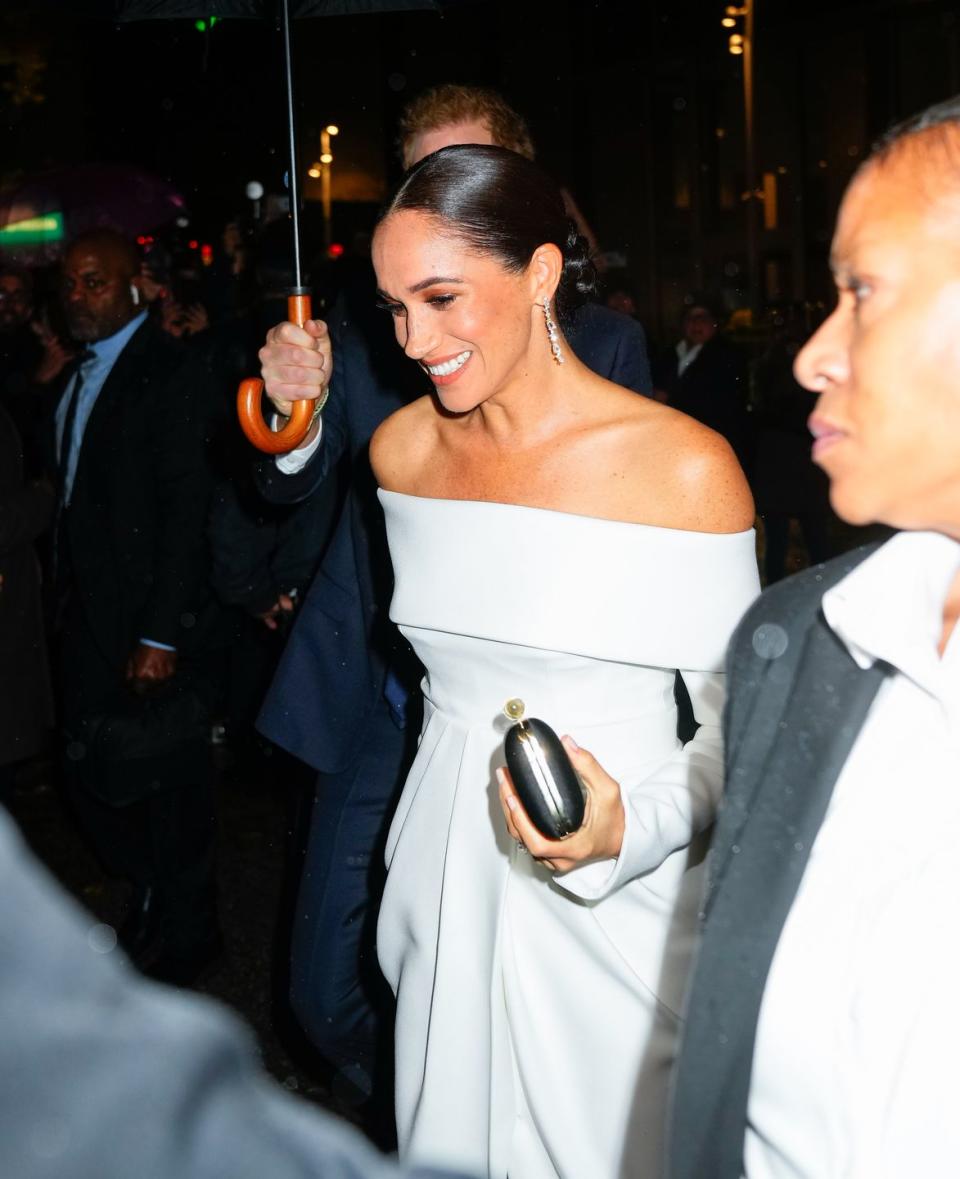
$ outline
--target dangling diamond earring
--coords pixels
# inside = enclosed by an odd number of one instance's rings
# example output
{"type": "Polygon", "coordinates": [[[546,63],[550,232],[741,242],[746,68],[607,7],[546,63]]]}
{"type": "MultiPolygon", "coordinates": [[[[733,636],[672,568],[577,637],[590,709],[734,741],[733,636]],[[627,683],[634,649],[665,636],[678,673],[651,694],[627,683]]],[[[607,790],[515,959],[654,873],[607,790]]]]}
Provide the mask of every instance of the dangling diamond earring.
{"type": "Polygon", "coordinates": [[[549,299],[545,299],[543,303],[543,308],[547,333],[550,343],[551,350],[556,363],[563,364],[564,360],[563,354],[559,342],[559,332],[556,324],[552,317],[549,299]]]}

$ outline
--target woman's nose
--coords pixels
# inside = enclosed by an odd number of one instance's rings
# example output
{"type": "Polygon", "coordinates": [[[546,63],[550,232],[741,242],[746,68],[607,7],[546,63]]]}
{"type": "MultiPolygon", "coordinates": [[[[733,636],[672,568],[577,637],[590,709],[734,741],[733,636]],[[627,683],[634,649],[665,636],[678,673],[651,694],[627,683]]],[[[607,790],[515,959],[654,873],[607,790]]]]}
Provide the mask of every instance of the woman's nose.
{"type": "Polygon", "coordinates": [[[405,338],[400,339],[406,355],[412,359],[419,360],[428,355],[434,350],[437,336],[435,326],[430,323],[426,316],[409,311],[404,319],[405,331],[405,338]]]}

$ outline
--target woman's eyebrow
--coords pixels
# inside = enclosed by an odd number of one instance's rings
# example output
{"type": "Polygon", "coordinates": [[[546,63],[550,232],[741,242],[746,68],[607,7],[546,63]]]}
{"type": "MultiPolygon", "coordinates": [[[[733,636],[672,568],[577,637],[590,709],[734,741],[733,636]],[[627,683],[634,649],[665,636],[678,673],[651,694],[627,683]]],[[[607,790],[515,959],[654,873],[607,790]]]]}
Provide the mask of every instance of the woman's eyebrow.
{"type": "Polygon", "coordinates": [[[463,284],[464,280],[458,277],[444,276],[433,276],[419,282],[408,288],[408,293],[417,293],[433,285],[446,284],[463,284]]]}

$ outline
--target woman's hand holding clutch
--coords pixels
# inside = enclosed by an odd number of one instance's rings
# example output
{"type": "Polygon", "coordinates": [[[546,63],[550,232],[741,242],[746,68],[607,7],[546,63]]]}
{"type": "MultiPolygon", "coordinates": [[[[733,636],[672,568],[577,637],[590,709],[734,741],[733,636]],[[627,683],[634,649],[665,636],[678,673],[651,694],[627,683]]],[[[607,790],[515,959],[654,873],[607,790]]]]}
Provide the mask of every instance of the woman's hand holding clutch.
{"type": "Polygon", "coordinates": [[[531,822],[515,793],[509,772],[506,768],[498,768],[497,773],[501,801],[509,834],[533,856],[555,872],[564,873],[591,861],[614,859],[619,855],[623,840],[625,820],[619,784],[604,771],[592,754],[576,745],[571,737],[563,736],[562,743],[585,788],[586,798],[584,822],[576,832],[562,840],[546,839],[531,822]]]}

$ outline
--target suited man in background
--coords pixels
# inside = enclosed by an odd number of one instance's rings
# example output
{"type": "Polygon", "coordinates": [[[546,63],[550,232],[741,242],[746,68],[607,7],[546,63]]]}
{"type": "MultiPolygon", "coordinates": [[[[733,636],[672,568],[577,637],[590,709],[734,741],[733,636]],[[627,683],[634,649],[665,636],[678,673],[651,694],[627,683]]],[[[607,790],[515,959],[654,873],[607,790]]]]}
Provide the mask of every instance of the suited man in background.
{"type": "Polygon", "coordinates": [[[891,539],[779,582],[751,608],[731,643],[725,724],[727,787],[713,842],[701,948],[692,982],[673,1105],[669,1174],[674,1179],[764,1179],[845,1175],[885,1179],[948,1174],[960,1156],[960,1128],[955,1109],[955,1063],[960,1055],[960,941],[956,926],[960,829],[960,651],[954,629],[960,606],[960,107],[956,98],[905,122],[887,135],[855,176],[843,200],[832,250],[839,305],[797,357],[796,377],[820,396],[810,420],[815,459],[830,476],[832,507],[850,524],[880,523],[901,531],[891,539]]]}
{"type": "Polygon", "coordinates": [[[671,406],[695,418],[723,435],[733,448],[741,465],[748,471],[751,456],[749,415],[747,409],[748,385],[746,360],[736,345],[727,338],[721,329],[722,313],[719,302],[706,293],[691,295],[683,319],[681,340],[657,365],[656,382],[671,406]]]}
{"type": "Polygon", "coordinates": [[[184,370],[181,348],[150,320],[141,306],[139,257],[131,243],[111,230],[96,230],[76,240],[65,253],[61,293],[71,335],[85,349],[69,373],[55,412],[52,445],[58,488],[54,554],[67,791],[79,822],[107,872],[135,884],[134,900],[120,937],[137,963],[156,977],[187,984],[219,949],[213,878],[213,808],[206,736],[184,687],[188,671],[201,654],[207,569],[204,536],[209,490],[198,420],[198,374],[184,370]],[[117,732],[135,731],[172,706],[167,732],[146,732],[152,742],[148,749],[116,750],[117,732]]]}
{"type": "MultiPolygon", "coordinates": [[[[271,740],[319,770],[319,777],[292,941],[291,994],[295,1014],[319,1051],[362,1096],[373,1091],[368,1129],[383,1144],[392,1138],[392,998],[380,974],[375,951],[376,920],[384,879],[383,846],[396,799],[412,760],[420,727],[420,664],[388,617],[393,581],[382,514],[367,453],[370,436],[388,415],[431,388],[421,369],[398,348],[389,317],[377,308],[372,266],[353,275],[324,325],[314,320],[305,330],[288,324],[272,329],[261,355],[266,388],[282,414],[292,399],[329,396],[301,451],[259,464],[258,480],[267,499],[292,503],[312,495],[333,473],[341,456],[348,454],[350,485],[346,506],[327,555],[303,605],[260,718],[260,728],[271,740]]],[[[532,157],[533,149],[524,120],[494,91],[443,85],[414,100],[401,119],[401,155],[405,168],[442,147],[465,143],[496,144],[532,157]]],[[[645,394],[652,391],[642,328],[634,320],[590,304],[564,330],[578,356],[603,376],[645,394]]]]}

